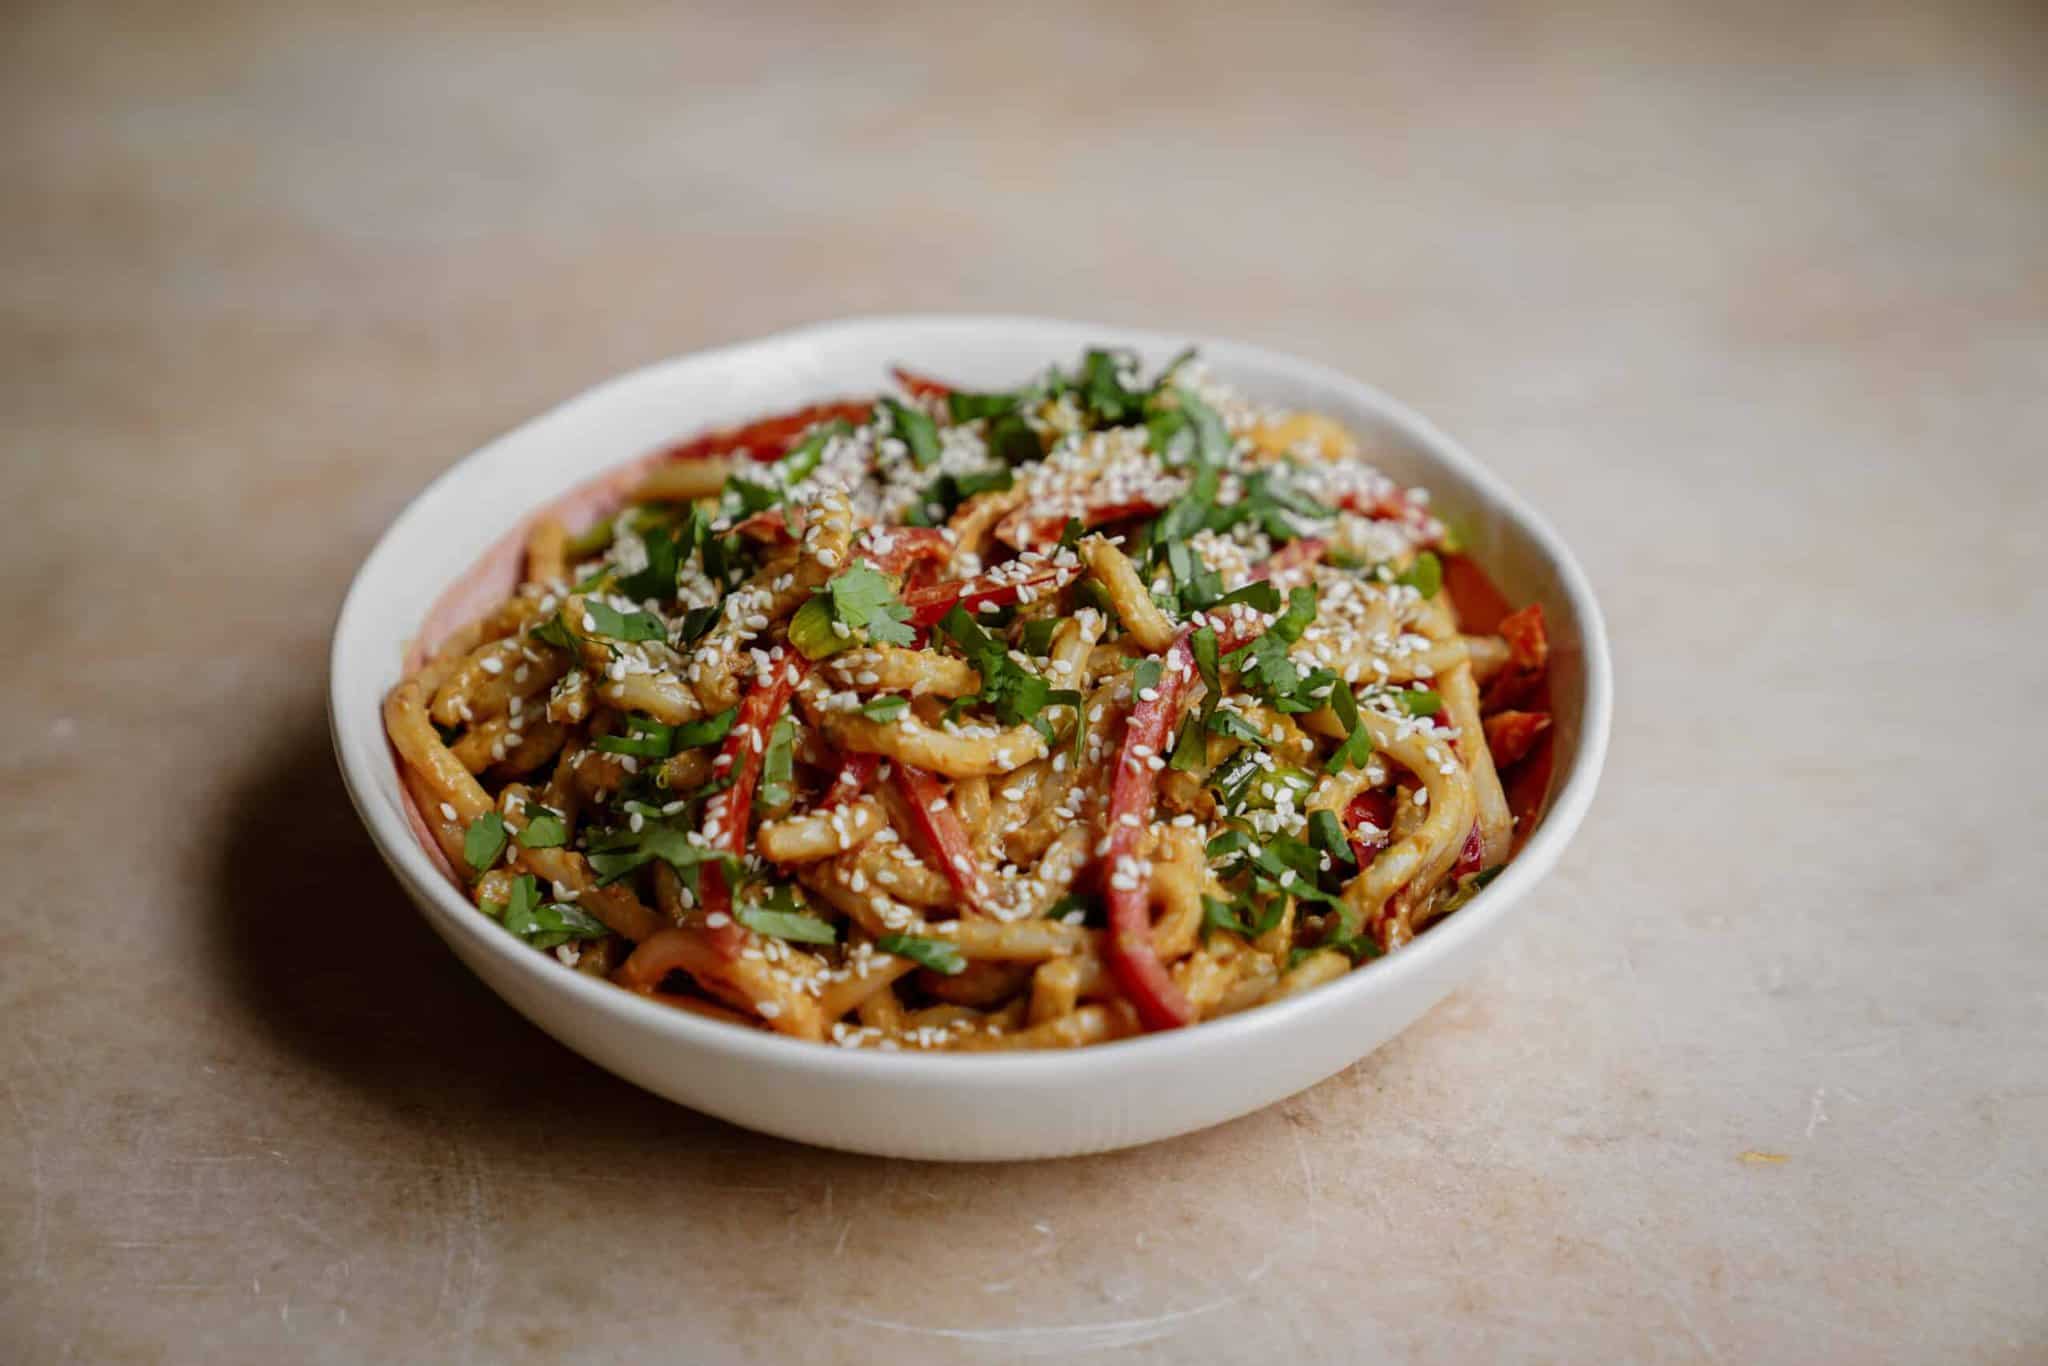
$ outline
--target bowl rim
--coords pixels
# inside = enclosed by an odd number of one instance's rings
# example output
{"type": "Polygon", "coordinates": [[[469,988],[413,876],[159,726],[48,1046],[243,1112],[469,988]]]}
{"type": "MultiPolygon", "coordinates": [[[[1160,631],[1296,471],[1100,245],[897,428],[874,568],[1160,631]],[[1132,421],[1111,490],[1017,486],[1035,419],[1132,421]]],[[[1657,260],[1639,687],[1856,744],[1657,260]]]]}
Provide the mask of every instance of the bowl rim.
{"type": "MultiPolygon", "coordinates": [[[[455,937],[525,978],[537,991],[565,997],[630,1029],[650,1030],[678,1046],[803,1074],[827,1069],[838,1079],[959,1084],[981,1076],[1014,1082],[1054,1074],[1077,1081],[1174,1063],[1275,1039],[1340,1014],[1367,995],[1387,995],[1493,932],[1497,923],[1550,871],[1578,829],[1594,797],[1609,743],[1612,707],[1612,666],[1605,624],[1590,583],[1562,537],[1504,481],[1424,416],[1375,387],[1322,363],[1227,338],[1163,332],[1034,315],[923,313],[845,316],[661,359],[600,381],[480,445],[439,473],[393,518],[355,573],[336,616],[329,653],[328,715],[332,742],[349,798],[381,856],[444,938],[455,937]],[[1562,783],[1523,850],[1470,903],[1397,952],[1302,995],[1183,1029],[1148,1033],[1076,1049],[959,1053],[838,1047],[700,1018],[574,971],[515,940],[476,912],[434,867],[403,816],[378,790],[374,763],[397,764],[381,725],[381,695],[360,699],[344,691],[348,659],[370,644],[360,640],[378,606],[367,592],[373,569],[394,555],[437,492],[503,446],[558,415],[603,406],[620,391],[678,366],[774,350],[802,340],[939,327],[1083,333],[1103,344],[1169,351],[1188,344],[1252,360],[1316,387],[1345,391],[1433,461],[1450,467],[1527,535],[1549,562],[1579,624],[1584,680],[1581,725],[1562,783]]],[[[421,598],[423,608],[444,585],[433,585],[421,598]]]]}

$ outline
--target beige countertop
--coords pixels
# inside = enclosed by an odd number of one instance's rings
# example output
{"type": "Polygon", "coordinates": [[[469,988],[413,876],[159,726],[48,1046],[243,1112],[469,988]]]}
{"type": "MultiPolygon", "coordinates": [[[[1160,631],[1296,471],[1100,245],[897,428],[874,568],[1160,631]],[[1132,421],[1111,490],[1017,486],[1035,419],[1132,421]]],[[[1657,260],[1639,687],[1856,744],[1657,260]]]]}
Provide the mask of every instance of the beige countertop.
{"type": "Polygon", "coordinates": [[[1778,6],[1670,9],[1143,9],[781,13],[377,6],[10,10],[0,51],[0,497],[5,500],[0,982],[0,1359],[25,1362],[540,1361],[854,1362],[1535,1360],[2021,1362],[2048,1356],[2048,929],[2043,916],[2048,606],[2048,31],[2024,8],[1778,6]],[[558,1047],[471,980],[417,919],[357,828],[330,760],[323,717],[325,639],[349,574],[386,522],[430,476],[489,436],[620,367],[822,316],[919,309],[1025,310],[1244,336],[1348,368],[1430,412],[1553,517],[1604,595],[1620,671],[1612,760],[1591,818],[1501,955],[1399,1041],[1307,1095],[1200,1136],[1100,1158],[981,1170],[867,1160],[762,1139],[647,1097],[558,1047]]]}

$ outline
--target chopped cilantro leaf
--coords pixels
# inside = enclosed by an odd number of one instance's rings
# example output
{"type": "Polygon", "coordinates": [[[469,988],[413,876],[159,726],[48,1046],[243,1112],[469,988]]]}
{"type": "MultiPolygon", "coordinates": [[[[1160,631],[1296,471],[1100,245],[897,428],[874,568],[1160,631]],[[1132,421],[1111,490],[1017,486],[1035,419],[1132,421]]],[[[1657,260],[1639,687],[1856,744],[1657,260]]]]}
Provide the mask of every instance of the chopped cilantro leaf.
{"type": "Polygon", "coordinates": [[[948,976],[961,974],[966,968],[966,960],[956,945],[946,940],[902,934],[890,934],[877,938],[876,945],[881,951],[910,959],[924,967],[948,976]]]}
{"type": "Polygon", "coordinates": [[[836,942],[838,932],[831,924],[815,916],[799,911],[771,909],[763,906],[743,907],[735,913],[735,920],[757,933],[780,939],[805,943],[828,944],[836,942]]]}
{"type": "Polygon", "coordinates": [[[564,847],[568,842],[568,831],[562,815],[544,806],[530,802],[525,811],[526,825],[518,832],[517,841],[522,847],[535,849],[564,847]]]}
{"type": "Polygon", "coordinates": [[[646,566],[618,581],[618,591],[636,601],[672,599],[676,592],[678,570],[684,553],[684,546],[669,528],[657,526],[643,533],[641,539],[646,555],[646,566]]]}
{"type": "Polygon", "coordinates": [[[1308,825],[1311,843],[1330,857],[1334,865],[1353,868],[1357,866],[1356,856],[1335,812],[1325,809],[1311,812],[1308,825]]]}
{"type": "Polygon", "coordinates": [[[1416,559],[1397,579],[1398,583],[1414,588],[1424,598],[1434,598],[1443,587],[1443,572],[1441,562],[1435,554],[1425,550],[1416,559]]]}
{"type": "Polygon", "coordinates": [[[735,706],[717,714],[677,725],[673,729],[672,739],[674,750],[700,747],[722,741],[730,731],[739,710],[735,706]]]}
{"type": "Polygon", "coordinates": [[[1441,710],[1443,705],[1440,696],[1435,691],[1426,689],[1409,689],[1401,691],[1398,695],[1400,703],[1411,717],[1431,717],[1441,710]]]}
{"type": "Polygon", "coordinates": [[[630,642],[665,640],[668,630],[659,617],[644,611],[621,612],[598,599],[585,599],[584,612],[595,634],[612,639],[630,642]]]}
{"type": "Polygon", "coordinates": [[[508,837],[507,828],[500,814],[493,809],[477,817],[466,829],[464,844],[464,859],[474,873],[480,875],[494,866],[505,850],[508,837]]]}
{"type": "Polygon", "coordinates": [[[1209,733],[1262,747],[1270,745],[1270,739],[1236,712],[1219,708],[1210,713],[1205,726],[1209,733]]]}
{"type": "Polygon", "coordinates": [[[1044,457],[1045,451],[1038,435],[1020,415],[1011,413],[998,418],[991,423],[988,435],[988,446],[991,453],[1009,466],[1038,461],[1044,457]]]}
{"type": "Polygon", "coordinates": [[[916,468],[925,469],[937,462],[942,451],[936,424],[925,412],[885,396],[878,406],[888,414],[893,431],[906,444],[916,468]]]}
{"type": "Polygon", "coordinates": [[[675,728],[636,714],[627,717],[628,735],[600,735],[593,740],[593,746],[600,751],[643,758],[662,759],[674,752],[675,728]]]}
{"type": "Polygon", "coordinates": [[[909,706],[909,699],[899,695],[884,695],[871,699],[860,708],[862,714],[870,720],[880,723],[894,722],[906,712],[909,706]]]}
{"type": "Polygon", "coordinates": [[[947,400],[949,416],[954,423],[962,423],[985,418],[994,418],[1012,413],[1020,406],[1024,396],[1019,393],[978,393],[955,390],[948,393],[947,400]]]}

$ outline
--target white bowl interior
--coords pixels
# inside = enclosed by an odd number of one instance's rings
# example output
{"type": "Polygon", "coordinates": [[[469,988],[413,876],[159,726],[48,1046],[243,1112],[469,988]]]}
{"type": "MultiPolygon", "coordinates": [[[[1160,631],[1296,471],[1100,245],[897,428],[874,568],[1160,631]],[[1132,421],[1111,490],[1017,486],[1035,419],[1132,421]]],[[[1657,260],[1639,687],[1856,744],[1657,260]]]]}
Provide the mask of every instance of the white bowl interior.
{"type": "Polygon", "coordinates": [[[1555,861],[1589,804],[1606,746],[1610,685],[1604,633],[1591,591],[1563,545],[1501,482],[1423,420],[1371,388],[1320,366],[1239,344],[1052,320],[937,316],[837,322],[658,364],[601,385],[479,450],[435,480],[399,517],[362,566],[342,609],[333,642],[330,711],[336,749],[349,790],[382,855],[435,928],[464,961],[523,1014],[600,1065],[667,1097],[749,1127],[827,1146],[906,1157],[1001,1160],[1095,1151],[1167,1137],[1230,1119],[1302,1089],[1370,1052],[1449,991],[1497,937],[1509,910],[1555,861]],[[875,393],[897,363],[968,386],[1007,387],[1094,344],[1131,347],[1153,368],[1193,341],[1218,375],[1265,404],[1323,410],[1350,424],[1389,473],[1427,487],[1512,602],[1542,602],[1552,634],[1556,764],[1547,808],[1519,858],[1475,901],[1401,951],[1300,998],[1193,1028],[1066,1053],[929,1056],[845,1050],[783,1039],[691,1017],[582,976],[517,942],[472,909],[412,836],[379,708],[433,602],[538,507],[605,472],[697,432],[824,398],[875,393]]]}

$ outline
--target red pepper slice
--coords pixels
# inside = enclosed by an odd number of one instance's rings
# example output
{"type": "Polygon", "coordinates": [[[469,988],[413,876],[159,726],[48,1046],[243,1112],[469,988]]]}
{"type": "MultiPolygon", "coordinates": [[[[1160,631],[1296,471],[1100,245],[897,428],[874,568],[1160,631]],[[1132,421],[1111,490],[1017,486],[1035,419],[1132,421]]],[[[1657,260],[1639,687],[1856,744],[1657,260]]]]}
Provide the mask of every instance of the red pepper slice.
{"type": "Polygon", "coordinates": [[[1460,856],[1454,868],[1454,876],[1461,876],[1480,871],[1483,865],[1484,855],[1483,843],[1478,824],[1475,822],[1461,851],[1460,856]]]}
{"type": "Polygon", "coordinates": [[[679,444],[666,451],[663,459],[681,461],[722,457],[744,448],[752,459],[763,463],[781,459],[810,426],[837,418],[858,424],[872,412],[873,403],[848,400],[815,404],[734,427],[708,433],[679,444]]]}
{"type": "Polygon", "coordinates": [[[952,557],[953,546],[937,528],[894,527],[865,533],[855,544],[854,553],[884,573],[903,575],[913,566],[922,563],[942,564],[952,557]]]}
{"type": "MultiPolygon", "coordinates": [[[[810,662],[793,651],[785,651],[766,676],[757,676],[742,702],[713,767],[715,775],[731,775],[732,783],[706,802],[706,824],[718,826],[712,844],[739,858],[748,851],[752,801],[771,733],[787,706],[810,662]]],[[[728,957],[735,957],[748,944],[748,931],[731,919],[732,901],[722,868],[716,864],[700,865],[699,902],[707,917],[723,913],[723,922],[709,929],[712,944],[728,957]]]]}
{"type": "Polygon", "coordinates": [[[1509,647],[1510,663],[1489,685],[1483,701],[1483,711],[1494,712],[1512,706],[1526,697],[1540,680],[1547,667],[1549,649],[1546,626],[1541,605],[1533,603],[1501,619],[1497,629],[1509,647]]]}
{"type": "Polygon", "coordinates": [[[1503,769],[1513,765],[1527,756],[1551,724],[1551,717],[1544,712],[1500,711],[1482,722],[1490,753],[1496,766],[1503,769]]]}
{"type": "Polygon", "coordinates": [[[988,916],[991,896],[978,859],[974,857],[968,832],[934,773],[898,762],[892,765],[892,776],[912,817],[918,854],[944,874],[959,897],[963,912],[988,916]]]}
{"type": "Polygon", "coordinates": [[[873,787],[879,768],[880,756],[872,753],[848,753],[842,757],[833,779],[818,804],[819,810],[829,810],[855,801],[873,787]]]}
{"type": "Polygon", "coordinates": [[[1355,493],[1340,496],[1334,501],[1337,507],[1377,520],[1400,522],[1422,534],[1426,542],[1433,542],[1442,529],[1425,505],[1414,501],[1406,490],[1396,489],[1369,497],[1355,493]]]}
{"type": "Polygon", "coordinates": [[[1389,845],[1394,814],[1391,794],[1378,791],[1367,791],[1357,794],[1347,805],[1343,820],[1351,846],[1361,869],[1367,866],[1375,855],[1389,845]],[[1371,834],[1360,834],[1359,826],[1371,826],[1371,834]]]}
{"type": "Polygon", "coordinates": [[[956,605],[973,614],[986,604],[1007,605],[1017,602],[1026,587],[1035,593],[1054,591],[1077,575],[1078,568],[1051,568],[1021,579],[986,575],[973,579],[938,584],[906,592],[903,599],[911,611],[910,624],[917,627],[929,627],[937,623],[956,605]]]}
{"type": "Polygon", "coordinates": [[[1044,504],[1028,505],[1005,516],[996,526],[993,534],[997,540],[1016,549],[1042,548],[1059,541],[1069,520],[1079,520],[1085,529],[1157,514],[1165,505],[1153,500],[1126,500],[1122,501],[1088,503],[1077,511],[1043,511],[1044,504]]]}
{"type": "Polygon", "coordinates": [[[1149,826],[1159,776],[1145,759],[1169,750],[1190,680],[1197,675],[1188,632],[1184,630],[1167,650],[1165,666],[1150,701],[1139,699],[1131,712],[1113,778],[1108,812],[1109,834],[1105,856],[1108,930],[1105,953],[1109,969],[1148,1031],[1192,1024],[1194,1010],[1159,958],[1153,941],[1148,884],[1136,875],[1136,851],[1149,826]]]}
{"type": "Polygon", "coordinates": [[[905,391],[920,398],[945,397],[953,393],[953,386],[899,366],[892,369],[892,374],[905,391]]]}

